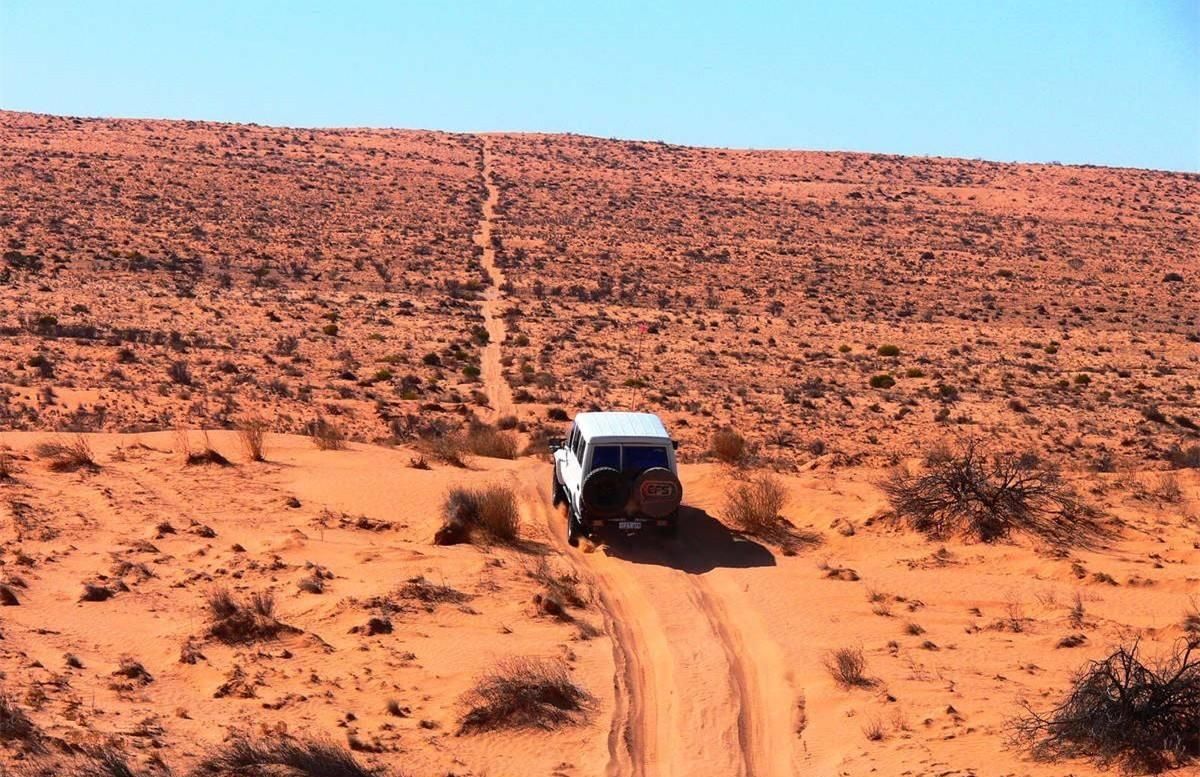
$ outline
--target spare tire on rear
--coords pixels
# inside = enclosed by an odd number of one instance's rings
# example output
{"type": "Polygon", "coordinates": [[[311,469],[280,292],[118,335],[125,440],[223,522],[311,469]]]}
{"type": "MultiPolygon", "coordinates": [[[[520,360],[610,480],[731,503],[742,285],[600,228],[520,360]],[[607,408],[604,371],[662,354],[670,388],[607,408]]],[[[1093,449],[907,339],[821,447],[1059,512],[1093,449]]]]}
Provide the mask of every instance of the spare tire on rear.
{"type": "Polygon", "coordinates": [[[589,514],[603,518],[616,516],[622,513],[631,495],[630,484],[623,474],[614,468],[600,467],[589,473],[581,487],[581,501],[584,508],[589,514]]]}
{"type": "Polygon", "coordinates": [[[658,519],[667,517],[679,508],[682,498],[682,486],[677,476],[669,469],[662,467],[654,467],[641,473],[634,483],[633,494],[640,511],[647,516],[658,519]]]}

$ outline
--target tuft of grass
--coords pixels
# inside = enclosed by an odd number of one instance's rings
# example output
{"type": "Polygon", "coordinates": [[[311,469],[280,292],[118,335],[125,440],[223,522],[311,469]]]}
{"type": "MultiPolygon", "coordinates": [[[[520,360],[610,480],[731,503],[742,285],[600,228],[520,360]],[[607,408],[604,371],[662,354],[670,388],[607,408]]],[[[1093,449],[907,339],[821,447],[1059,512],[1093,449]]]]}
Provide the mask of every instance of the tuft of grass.
{"type": "Polygon", "coordinates": [[[206,753],[194,769],[196,777],[207,776],[246,775],[250,777],[284,774],[294,777],[378,777],[379,772],[361,765],[349,750],[327,741],[306,741],[280,736],[256,740],[243,736],[238,736],[206,753]]]}
{"type": "MultiPolygon", "coordinates": [[[[455,537],[459,542],[474,538],[479,532],[495,542],[513,543],[519,535],[520,517],[516,495],[510,485],[494,484],[479,488],[454,487],[448,493],[443,504],[444,526],[438,533],[455,537]]],[[[454,544],[452,541],[438,544],[454,544]]]]}
{"type": "Polygon", "coordinates": [[[1184,448],[1178,445],[1172,445],[1167,454],[1167,459],[1172,469],[1200,469],[1200,444],[1184,448]]]}
{"type": "Polygon", "coordinates": [[[321,450],[343,450],[346,446],[344,433],[335,425],[319,415],[309,426],[310,436],[317,448],[321,450]]]}
{"type": "Polygon", "coordinates": [[[740,465],[745,463],[748,454],[746,440],[740,433],[730,427],[726,427],[713,432],[710,441],[710,451],[719,461],[733,465],[740,465]]]}
{"type": "Polygon", "coordinates": [[[228,644],[243,644],[274,638],[283,633],[296,633],[297,629],[281,622],[275,616],[275,602],[272,592],[255,592],[247,603],[236,598],[225,588],[218,587],[209,591],[206,600],[211,620],[208,635],[228,644]]]}
{"type": "Polygon", "coordinates": [[[827,654],[825,661],[825,666],[837,683],[844,688],[867,687],[873,686],[876,682],[866,676],[866,661],[861,647],[842,647],[834,650],[827,654]]]}
{"type": "Polygon", "coordinates": [[[787,492],[781,480],[773,474],[765,473],[736,484],[727,495],[723,513],[724,517],[736,526],[751,534],[768,537],[778,534],[783,523],[780,514],[787,501],[787,492]]]}
{"type": "Polygon", "coordinates": [[[22,709],[16,706],[3,691],[0,691],[0,741],[9,741],[32,742],[39,738],[39,731],[22,709]]]}
{"type": "Polygon", "coordinates": [[[247,457],[253,462],[262,462],[266,460],[265,453],[265,440],[268,427],[266,422],[260,418],[252,417],[242,420],[238,425],[237,429],[240,442],[247,457]]]}
{"type": "Polygon", "coordinates": [[[466,434],[464,446],[473,455],[491,458],[507,459],[511,460],[517,458],[519,450],[518,438],[512,431],[503,431],[484,424],[473,424],[466,434]]]}
{"type": "Polygon", "coordinates": [[[208,465],[214,465],[224,467],[232,466],[231,462],[222,454],[213,448],[207,431],[203,432],[203,448],[199,451],[194,451],[191,447],[189,436],[186,430],[178,429],[177,436],[185,466],[208,465]]]}
{"type": "Polygon", "coordinates": [[[50,756],[35,758],[17,773],[22,777],[150,777],[157,775],[169,777],[169,771],[145,769],[141,769],[131,766],[126,756],[114,747],[103,746],[91,748],[84,748],[69,755],[50,756]]]}
{"type": "Polygon", "coordinates": [[[93,452],[86,438],[81,434],[77,434],[71,440],[61,439],[41,443],[36,446],[35,452],[40,458],[47,459],[51,470],[57,472],[72,472],[80,470],[95,471],[100,469],[93,452]]]}
{"type": "Polygon", "coordinates": [[[483,675],[471,689],[464,694],[461,701],[465,711],[461,719],[461,734],[505,728],[536,728],[549,729],[580,722],[595,705],[594,697],[573,681],[564,661],[522,657],[504,659],[483,675]]]}

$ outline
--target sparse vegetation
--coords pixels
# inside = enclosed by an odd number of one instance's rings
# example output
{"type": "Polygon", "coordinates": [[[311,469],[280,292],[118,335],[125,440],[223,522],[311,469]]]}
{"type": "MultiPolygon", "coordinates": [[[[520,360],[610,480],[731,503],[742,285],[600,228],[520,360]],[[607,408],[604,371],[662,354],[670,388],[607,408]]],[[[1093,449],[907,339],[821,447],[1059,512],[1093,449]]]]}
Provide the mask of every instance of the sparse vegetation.
{"type": "Polygon", "coordinates": [[[834,650],[827,654],[825,660],[825,666],[835,681],[844,688],[867,687],[874,685],[874,681],[866,676],[866,660],[861,647],[842,647],[834,650]]]}
{"type": "Polygon", "coordinates": [[[195,777],[236,775],[250,777],[266,777],[277,774],[298,777],[381,777],[378,771],[361,765],[347,749],[326,741],[309,741],[280,736],[254,740],[244,735],[238,736],[206,753],[199,762],[194,771],[195,777]]]}
{"type": "Polygon", "coordinates": [[[720,461],[727,464],[740,465],[745,463],[747,456],[747,444],[745,439],[738,431],[728,427],[716,430],[712,435],[710,442],[710,449],[713,455],[720,461]]]}
{"type": "Polygon", "coordinates": [[[237,429],[240,442],[246,455],[251,461],[258,462],[265,461],[265,439],[268,427],[265,421],[256,417],[250,417],[242,420],[238,425],[237,429]]]}
{"type": "Polygon", "coordinates": [[[723,516],[734,525],[749,533],[764,536],[772,536],[779,533],[782,523],[780,513],[787,501],[787,491],[779,477],[769,473],[763,473],[737,483],[732,487],[727,496],[723,516]]]}
{"type": "Polygon", "coordinates": [[[515,459],[518,454],[518,440],[515,434],[509,431],[502,431],[485,424],[473,424],[466,433],[465,447],[471,454],[490,458],[509,459],[515,459]]]}
{"type": "Polygon", "coordinates": [[[1004,538],[1015,532],[1025,532],[1058,544],[1085,544],[1102,532],[1093,510],[1085,505],[1055,467],[1030,454],[989,453],[973,440],[957,452],[945,452],[929,460],[925,471],[915,474],[901,468],[882,484],[897,518],[917,530],[937,539],[958,534],[989,542],[1004,538]]]}
{"type": "Polygon", "coordinates": [[[343,450],[345,446],[345,438],[341,430],[331,422],[322,417],[318,417],[315,421],[310,424],[310,436],[317,448],[321,450],[343,450]]]}
{"type": "Polygon", "coordinates": [[[1017,735],[1038,757],[1056,761],[1066,757],[1092,758],[1103,766],[1118,765],[1128,770],[1157,772],[1189,763],[1200,756],[1200,658],[1195,644],[1182,645],[1166,658],[1148,665],[1139,657],[1139,647],[1137,643],[1120,647],[1103,660],[1090,662],[1076,677],[1066,698],[1054,709],[1041,714],[1030,709],[1016,724],[1017,735]]]}
{"type": "Polygon", "coordinates": [[[504,659],[480,678],[461,700],[465,711],[461,720],[461,732],[468,733],[504,728],[535,728],[552,729],[581,721],[594,706],[595,700],[587,691],[573,681],[565,663],[560,660],[517,657],[504,659]]]}
{"type": "Polygon", "coordinates": [[[0,741],[12,741],[31,742],[36,740],[38,736],[38,730],[22,709],[17,706],[4,692],[0,690],[0,741]]]}
{"type": "Polygon", "coordinates": [[[207,596],[207,604],[211,621],[208,635],[228,644],[242,644],[274,638],[281,634],[297,632],[295,628],[282,623],[275,618],[275,599],[269,591],[253,593],[249,602],[244,602],[234,597],[227,589],[218,587],[211,590],[207,596]]]}
{"type": "Polygon", "coordinates": [[[435,538],[435,544],[455,544],[469,541],[479,533],[492,540],[500,542],[514,542],[519,535],[520,517],[515,491],[508,485],[495,484],[479,488],[456,487],[450,490],[443,503],[444,524],[435,538]]]}
{"type": "Polygon", "coordinates": [[[94,454],[88,441],[81,433],[70,440],[61,439],[38,444],[35,449],[36,454],[41,458],[48,460],[50,469],[57,472],[72,472],[80,470],[95,471],[99,469],[94,454]]]}

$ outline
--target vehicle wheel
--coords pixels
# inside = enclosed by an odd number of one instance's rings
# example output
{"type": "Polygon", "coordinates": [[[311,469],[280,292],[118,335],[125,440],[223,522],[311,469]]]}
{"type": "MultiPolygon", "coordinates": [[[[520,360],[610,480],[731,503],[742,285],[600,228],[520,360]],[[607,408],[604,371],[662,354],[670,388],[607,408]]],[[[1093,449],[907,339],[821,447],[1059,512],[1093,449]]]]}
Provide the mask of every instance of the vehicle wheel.
{"type": "Polygon", "coordinates": [[[566,501],[563,487],[558,480],[556,470],[552,470],[552,502],[554,507],[557,507],[566,501]]]}
{"type": "Polygon", "coordinates": [[[591,515],[602,518],[610,518],[622,514],[630,498],[632,489],[631,485],[623,474],[615,469],[606,467],[600,467],[592,471],[583,482],[580,496],[581,506],[591,515]]]}

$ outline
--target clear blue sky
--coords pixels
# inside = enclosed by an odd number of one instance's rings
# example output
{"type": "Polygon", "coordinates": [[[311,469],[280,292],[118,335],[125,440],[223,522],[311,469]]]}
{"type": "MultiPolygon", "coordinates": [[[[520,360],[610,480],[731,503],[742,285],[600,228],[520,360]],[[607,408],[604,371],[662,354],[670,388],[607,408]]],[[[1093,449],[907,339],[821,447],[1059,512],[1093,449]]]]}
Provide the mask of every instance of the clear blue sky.
{"type": "Polygon", "coordinates": [[[0,108],[74,115],[190,118],[300,126],[380,126],[467,130],[563,131],[714,146],[832,149],[1200,170],[1200,0],[1020,0],[760,2],[458,2],[209,0],[205,2],[0,0],[0,108]]]}

